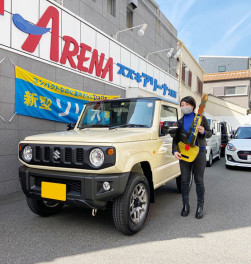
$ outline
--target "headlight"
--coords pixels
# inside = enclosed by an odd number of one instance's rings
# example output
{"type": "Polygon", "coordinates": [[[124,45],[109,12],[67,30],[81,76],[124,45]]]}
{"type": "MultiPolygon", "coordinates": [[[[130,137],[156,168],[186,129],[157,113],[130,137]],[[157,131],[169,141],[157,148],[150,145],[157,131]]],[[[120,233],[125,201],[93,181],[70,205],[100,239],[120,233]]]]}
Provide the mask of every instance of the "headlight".
{"type": "Polygon", "coordinates": [[[92,165],[96,167],[100,167],[104,162],[104,153],[101,149],[97,148],[96,148],[92,150],[89,156],[90,161],[92,165]]]}
{"type": "Polygon", "coordinates": [[[23,150],[22,157],[25,162],[30,162],[32,159],[32,148],[30,146],[26,146],[23,150]]]}
{"type": "Polygon", "coordinates": [[[234,145],[230,143],[227,145],[227,150],[231,151],[235,151],[236,149],[234,145]]]}

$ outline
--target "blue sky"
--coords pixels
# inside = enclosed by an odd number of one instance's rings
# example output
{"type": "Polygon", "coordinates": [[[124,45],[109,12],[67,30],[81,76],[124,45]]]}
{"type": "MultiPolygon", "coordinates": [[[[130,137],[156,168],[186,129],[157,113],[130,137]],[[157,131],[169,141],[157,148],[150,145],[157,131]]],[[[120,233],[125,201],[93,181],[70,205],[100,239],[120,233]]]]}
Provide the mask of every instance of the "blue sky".
{"type": "Polygon", "coordinates": [[[251,57],[251,0],[155,0],[159,5],[161,10],[177,30],[178,36],[184,43],[198,62],[199,55],[232,56],[247,56],[251,57]]]}

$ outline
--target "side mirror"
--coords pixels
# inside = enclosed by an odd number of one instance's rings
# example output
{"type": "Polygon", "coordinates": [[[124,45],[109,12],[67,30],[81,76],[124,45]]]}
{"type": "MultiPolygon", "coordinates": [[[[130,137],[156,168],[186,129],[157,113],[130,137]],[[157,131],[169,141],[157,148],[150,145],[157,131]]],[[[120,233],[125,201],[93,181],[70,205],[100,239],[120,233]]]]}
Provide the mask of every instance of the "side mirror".
{"type": "Polygon", "coordinates": [[[67,131],[72,130],[75,128],[76,123],[71,123],[67,124],[67,131]]]}
{"type": "Polygon", "coordinates": [[[161,134],[163,135],[167,135],[169,131],[169,126],[167,121],[164,121],[162,126],[161,129],[161,134]]]}
{"type": "Polygon", "coordinates": [[[170,122],[166,121],[164,122],[163,123],[163,124],[161,128],[161,135],[167,135],[169,133],[171,137],[175,137],[177,132],[178,127],[173,127],[172,124],[170,128],[170,122]]]}
{"type": "Polygon", "coordinates": [[[178,127],[171,127],[173,128],[169,128],[169,133],[172,138],[174,138],[175,137],[177,133],[178,127]]]}

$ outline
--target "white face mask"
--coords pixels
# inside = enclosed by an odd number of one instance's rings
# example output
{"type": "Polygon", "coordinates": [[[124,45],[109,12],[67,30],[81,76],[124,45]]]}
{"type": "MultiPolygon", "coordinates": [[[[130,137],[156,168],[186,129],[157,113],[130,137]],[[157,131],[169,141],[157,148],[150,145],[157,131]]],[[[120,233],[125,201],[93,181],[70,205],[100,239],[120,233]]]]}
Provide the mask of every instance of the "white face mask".
{"type": "Polygon", "coordinates": [[[193,107],[191,106],[183,106],[185,107],[181,107],[181,110],[183,114],[189,114],[193,111],[193,107]]]}

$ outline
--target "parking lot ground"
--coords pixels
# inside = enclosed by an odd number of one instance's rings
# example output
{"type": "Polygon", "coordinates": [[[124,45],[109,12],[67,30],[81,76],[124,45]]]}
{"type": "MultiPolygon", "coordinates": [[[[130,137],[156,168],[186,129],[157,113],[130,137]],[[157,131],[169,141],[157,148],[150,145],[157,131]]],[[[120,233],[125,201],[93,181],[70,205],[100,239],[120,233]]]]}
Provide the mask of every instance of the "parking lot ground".
{"type": "Polygon", "coordinates": [[[98,211],[97,215],[93,217],[90,210],[71,207],[64,207],[63,211],[57,215],[45,218],[34,215],[27,207],[24,194],[20,192],[7,196],[0,197],[0,264],[20,263],[24,264],[43,263],[110,263],[178,263],[224,263],[228,264],[235,263],[251,263],[251,169],[238,169],[230,170],[226,169],[223,158],[219,161],[214,162],[212,167],[206,168],[205,177],[206,194],[205,207],[205,217],[200,220],[195,219],[196,201],[195,186],[193,185],[190,195],[191,199],[191,214],[187,217],[181,217],[180,212],[182,207],[181,196],[177,191],[175,181],[170,182],[156,190],[156,203],[151,205],[148,217],[144,227],[139,233],[133,236],[126,236],[118,232],[113,225],[111,208],[104,211],[98,211]]]}

